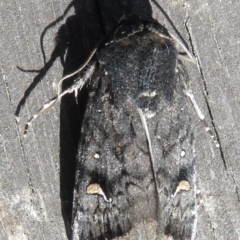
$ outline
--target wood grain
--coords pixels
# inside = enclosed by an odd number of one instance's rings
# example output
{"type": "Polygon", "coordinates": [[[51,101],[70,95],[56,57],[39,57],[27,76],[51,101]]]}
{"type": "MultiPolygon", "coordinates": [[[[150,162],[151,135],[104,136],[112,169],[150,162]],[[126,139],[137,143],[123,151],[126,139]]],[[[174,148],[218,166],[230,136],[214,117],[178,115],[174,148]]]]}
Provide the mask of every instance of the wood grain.
{"type": "MultiPolygon", "coordinates": [[[[56,21],[67,10],[70,2],[66,0],[58,1],[6,1],[1,2],[0,15],[0,45],[1,53],[0,96],[1,100],[0,137],[0,239],[67,239],[70,235],[71,203],[74,174],[75,155],[80,131],[82,105],[75,106],[74,96],[67,96],[58,106],[35,121],[25,140],[22,136],[24,124],[31,115],[56,93],[54,86],[63,74],[69,73],[83,63],[100,38],[125,14],[135,13],[150,14],[177,36],[175,30],[155,3],[146,1],[96,1],[74,1],[72,7],[62,19],[56,21]],[[14,113],[26,90],[34,80],[36,84],[26,99],[26,103],[19,113],[19,119],[15,118],[14,113]],[[64,37],[71,40],[63,68],[60,56],[64,53],[65,45],[64,37]],[[46,57],[45,63],[40,45],[41,34],[45,34],[42,41],[46,57]],[[17,66],[26,69],[36,69],[42,71],[30,73],[19,70],[17,66]],[[59,37],[56,49],[55,40],[57,33],[59,37]]],[[[239,99],[238,79],[240,70],[239,37],[239,28],[240,22],[239,11],[240,5],[239,1],[228,2],[210,1],[187,1],[158,1],[199,61],[198,68],[189,63],[188,68],[194,94],[210,125],[212,119],[222,147],[217,149],[206,134],[203,126],[196,116],[195,134],[197,163],[196,164],[198,195],[198,212],[197,239],[240,239],[240,196],[238,190],[240,183],[238,158],[240,154],[239,99]]],[[[153,226],[149,223],[150,232],[153,226]]],[[[137,235],[138,229],[132,233],[137,235]]],[[[142,239],[148,239],[146,234],[142,239]]]]}

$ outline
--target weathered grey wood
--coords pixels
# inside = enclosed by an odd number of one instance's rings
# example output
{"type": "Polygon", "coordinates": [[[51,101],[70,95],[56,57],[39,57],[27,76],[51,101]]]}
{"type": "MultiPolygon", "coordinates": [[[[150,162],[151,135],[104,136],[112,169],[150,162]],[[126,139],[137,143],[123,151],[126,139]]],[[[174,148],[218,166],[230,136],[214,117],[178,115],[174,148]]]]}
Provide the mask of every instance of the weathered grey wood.
{"type": "MultiPolygon", "coordinates": [[[[17,65],[25,69],[41,69],[44,64],[40,48],[40,36],[45,27],[62,15],[70,2],[66,0],[61,2],[37,1],[2,1],[0,16],[0,43],[1,59],[0,90],[1,94],[0,143],[0,230],[0,239],[67,239],[62,212],[63,211],[66,227],[69,228],[69,210],[71,206],[68,187],[73,183],[68,178],[73,179],[71,169],[75,148],[74,143],[78,136],[74,132],[67,134],[72,122],[66,117],[67,113],[63,106],[68,106],[67,110],[75,111],[73,96],[63,103],[60,116],[59,106],[37,119],[30,129],[27,138],[23,140],[22,135],[25,122],[41,105],[55,94],[55,90],[52,84],[61,78],[63,69],[59,58],[55,61],[48,72],[44,75],[44,79],[39,83],[26,100],[26,104],[19,113],[19,123],[14,116],[16,108],[25,91],[37,73],[25,73],[17,69],[17,65]],[[60,176],[61,178],[61,193],[60,190],[60,176]],[[66,165],[71,161],[70,167],[66,165]]],[[[194,52],[199,61],[200,71],[192,64],[188,65],[194,93],[197,100],[205,114],[210,125],[211,122],[206,102],[208,103],[221,144],[221,151],[214,146],[197,117],[193,116],[196,121],[195,143],[197,160],[196,164],[198,199],[198,212],[197,239],[240,239],[240,197],[238,192],[240,167],[238,163],[240,130],[238,122],[239,116],[238,105],[239,97],[238,76],[240,72],[239,35],[240,20],[239,15],[240,4],[238,0],[231,3],[224,1],[190,1],[171,1],[159,2],[177,29],[194,52]]],[[[79,20],[79,28],[82,32],[82,39],[80,51],[83,55],[71,62],[67,61],[64,72],[69,72],[81,64],[99,39],[120,18],[123,13],[129,14],[130,12],[147,13],[147,3],[143,1],[133,1],[131,10],[122,7],[121,1],[116,2],[112,8],[107,1],[99,1],[98,11],[94,0],[87,3],[78,2],[77,15],[83,17],[79,20]],[[102,14],[102,23],[100,24],[96,15],[99,10],[102,14]]],[[[49,60],[54,49],[54,38],[60,27],[68,17],[74,14],[74,7],[62,21],[48,29],[43,40],[47,61],[49,60]]],[[[167,20],[155,4],[152,4],[153,16],[166,25],[171,32],[175,33],[167,20]]],[[[68,53],[68,59],[72,54],[68,53]]]]}

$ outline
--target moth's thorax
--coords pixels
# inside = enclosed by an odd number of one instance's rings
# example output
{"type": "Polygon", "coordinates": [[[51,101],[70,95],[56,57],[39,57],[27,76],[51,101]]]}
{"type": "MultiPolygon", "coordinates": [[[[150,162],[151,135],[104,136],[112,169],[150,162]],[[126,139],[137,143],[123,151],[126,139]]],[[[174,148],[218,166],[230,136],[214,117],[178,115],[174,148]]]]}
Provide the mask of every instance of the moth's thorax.
{"type": "Polygon", "coordinates": [[[159,31],[153,32],[152,25],[139,26],[140,31],[132,32],[126,35],[128,28],[126,25],[126,32],[122,29],[123,33],[125,33],[124,37],[111,40],[99,53],[98,56],[100,67],[102,71],[104,84],[109,85],[108,89],[114,89],[113,94],[114,104],[117,106],[123,102],[123,99],[129,99],[142,109],[149,109],[151,112],[155,110],[159,101],[171,101],[173,94],[176,80],[175,76],[176,72],[177,56],[177,52],[173,42],[169,36],[165,35],[159,36],[159,31]]]}

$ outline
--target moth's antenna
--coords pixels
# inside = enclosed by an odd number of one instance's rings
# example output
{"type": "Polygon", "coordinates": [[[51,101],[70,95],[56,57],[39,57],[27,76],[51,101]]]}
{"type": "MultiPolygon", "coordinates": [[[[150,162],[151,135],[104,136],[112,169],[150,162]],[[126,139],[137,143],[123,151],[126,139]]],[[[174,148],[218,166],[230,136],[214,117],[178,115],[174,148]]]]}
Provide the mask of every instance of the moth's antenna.
{"type": "MultiPolygon", "coordinates": [[[[137,108],[142,124],[147,138],[148,144],[150,155],[151,168],[152,170],[154,181],[156,193],[158,199],[157,203],[159,203],[160,199],[158,190],[156,174],[155,167],[155,163],[153,153],[152,145],[150,136],[147,123],[146,118],[143,113],[141,109],[139,108],[137,108]]],[[[158,206],[158,204],[156,205],[158,206]]],[[[158,207],[157,208],[158,211],[158,207]]]]}
{"type": "MultiPolygon", "coordinates": [[[[154,169],[154,166],[153,161],[154,163],[153,152],[152,147],[151,140],[147,124],[146,119],[146,118],[143,113],[141,109],[139,108],[137,108],[141,121],[143,125],[143,127],[145,131],[149,147],[150,155],[153,167],[154,169]]],[[[155,172],[154,170],[154,174],[155,176],[155,172]]]]}

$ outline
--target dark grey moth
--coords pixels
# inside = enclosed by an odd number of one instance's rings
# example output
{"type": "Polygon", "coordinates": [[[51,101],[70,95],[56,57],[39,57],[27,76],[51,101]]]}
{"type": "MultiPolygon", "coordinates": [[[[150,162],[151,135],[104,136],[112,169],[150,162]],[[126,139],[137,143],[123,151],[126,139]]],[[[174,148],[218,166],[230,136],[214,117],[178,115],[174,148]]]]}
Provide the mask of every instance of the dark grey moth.
{"type": "MultiPolygon", "coordinates": [[[[87,84],[89,91],[89,96],[82,127],[77,160],[77,166],[72,219],[73,240],[116,239],[194,239],[196,234],[197,216],[196,195],[196,182],[193,127],[191,117],[192,103],[198,115],[204,123],[207,131],[213,136],[189,88],[189,82],[187,74],[181,60],[187,57],[179,54],[172,35],[155,20],[136,15],[132,15],[121,20],[117,27],[106,36],[91,54],[85,64],[75,72],[65,77],[60,81],[58,95],[43,106],[28,122],[25,128],[25,136],[31,122],[44,111],[50,108],[67,93],[75,92],[76,96],[83,86],[87,84]],[[61,87],[63,80],[77,74],[79,75],[71,86],[62,92],[61,87]]],[[[190,55],[189,60],[194,61],[190,55]]]]}
{"type": "Polygon", "coordinates": [[[189,110],[189,99],[185,93],[188,87],[188,79],[173,40],[167,30],[153,19],[146,19],[142,16],[133,15],[121,21],[118,27],[105,41],[105,45],[99,49],[90,61],[76,83],[84,83],[88,80],[89,88],[89,99],[83,123],[79,148],[74,196],[72,226],[74,240],[85,239],[194,239],[197,220],[196,201],[196,188],[194,166],[193,130],[189,110]]]}

